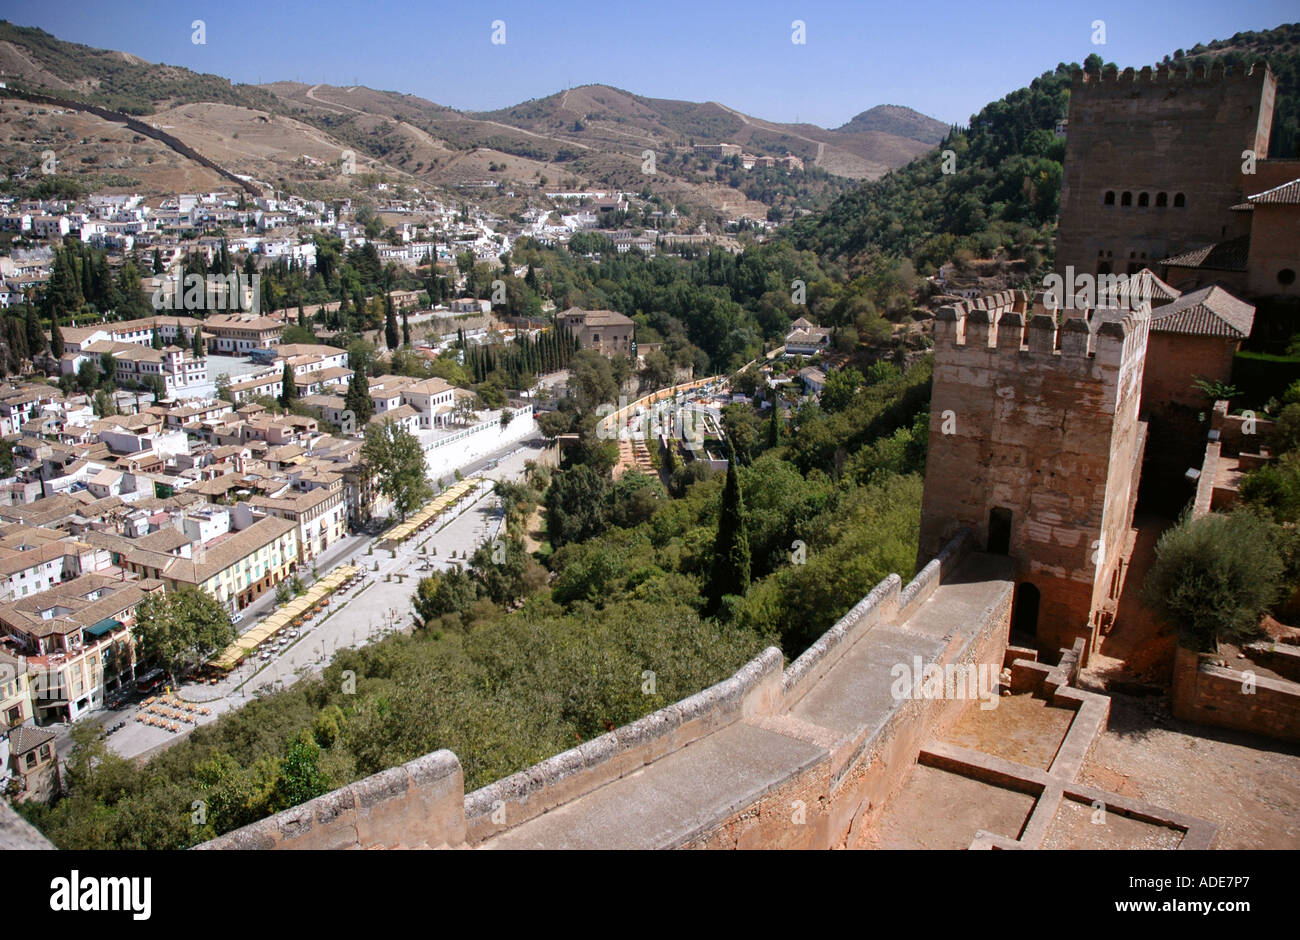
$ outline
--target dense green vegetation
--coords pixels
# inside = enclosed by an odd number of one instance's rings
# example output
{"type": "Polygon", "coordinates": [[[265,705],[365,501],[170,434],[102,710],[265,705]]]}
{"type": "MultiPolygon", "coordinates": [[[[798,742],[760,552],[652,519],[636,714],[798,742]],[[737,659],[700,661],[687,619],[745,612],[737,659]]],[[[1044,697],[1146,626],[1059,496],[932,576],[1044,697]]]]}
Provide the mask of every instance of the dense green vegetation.
{"type": "Polygon", "coordinates": [[[811,404],[800,408],[776,446],[768,446],[766,414],[731,415],[731,422],[760,426],[734,470],[735,498],[724,499],[724,475],[697,474],[672,499],[657,480],[631,472],[612,484],[606,473],[577,461],[553,472],[536,468],[523,483],[500,485],[507,521],[504,543],[483,545],[462,570],[422,580],[413,602],[419,627],[413,636],[394,636],[361,650],[342,650],[322,676],[250,702],[140,767],[111,755],[93,735],[78,728],[66,793],[52,808],[27,803],[22,811],[61,847],[165,848],[187,846],[439,747],[452,748],[464,763],[467,788],[483,785],[725,678],[770,642],[794,657],[888,573],[909,570],[915,555],[924,449],[914,430],[924,426],[930,369],[925,361],[908,370],[882,370],[830,416],[811,404]],[[740,511],[751,560],[749,582],[731,587],[717,616],[704,614],[723,506],[740,511]],[[523,550],[529,518],[541,502],[572,517],[552,524],[552,540],[534,555],[523,550]]]}
{"type": "Polygon", "coordinates": [[[0,40],[29,48],[43,68],[61,80],[74,84],[93,82],[93,92],[82,92],[66,88],[30,88],[136,115],[151,114],[158,108],[204,101],[267,109],[274,108],[276,100],[270,93],[251,85],[236,85],[217,75],[195,73],[187,69],[144,62],[126,54],[63,41],[38,28],[17,26],[0,20],[0,40]]]}

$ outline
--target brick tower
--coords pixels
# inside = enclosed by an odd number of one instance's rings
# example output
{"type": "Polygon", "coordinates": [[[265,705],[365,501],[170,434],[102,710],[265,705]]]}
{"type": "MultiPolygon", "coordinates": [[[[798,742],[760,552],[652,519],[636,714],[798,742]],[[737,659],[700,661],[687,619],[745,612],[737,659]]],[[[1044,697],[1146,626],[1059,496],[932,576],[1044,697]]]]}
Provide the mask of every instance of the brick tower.
{"type": "Polygon", "coordinates": [[[1078,274],[1133,273],[1171,255],[1249,234],[1249,214],[1227,211],[1253,192],[1254,178],[1243,174],[1243,151],[1251,151],[1262,161],[1268,152],[1277,80],[1266,65],[1258,64],[1226,73],[1222,65],[1190,72],[1163,68],[1074,74],[1071,91],[1056,256],[1058,274],[1071,265],[1078,274]]]}
{"type": "Polygon", "coordinates": [[[1149,315],[1112,310],[1040,312],[1035,315],[1025,293],[1006,291],[941,309],[934,326],[935,366],[918,560],[927,562],[959,527],[970,527],[982,549],[1008,555],[1016,562],[1017,590],[1012,630],[1050,654],[1084,636],[1091,652],[1100,627],[1113,617],[1126,564],[1146,430],[1138,418],[1149,315]]]}

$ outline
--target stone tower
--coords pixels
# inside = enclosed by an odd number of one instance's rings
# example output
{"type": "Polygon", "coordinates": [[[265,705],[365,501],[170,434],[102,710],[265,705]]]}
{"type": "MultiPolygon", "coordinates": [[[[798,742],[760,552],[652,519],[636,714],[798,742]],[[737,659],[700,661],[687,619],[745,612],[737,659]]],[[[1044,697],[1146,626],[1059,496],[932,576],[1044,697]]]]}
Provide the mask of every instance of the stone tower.
{"type": "Polygon", "coordinates": [[[1084,636],[1091,652],[1100,628],[1113,617],[1131,544],[1130,534],[1145,440],[1145,424],[1138,420],[1149,315],[1113,310],[1034,312],[1024,292],[1007,291],[941,309],[934,326],[935,364],[920,539],[920,562],[928,562],[958,528],[971,527],[981,549],[1010,556],[1016,563],[1017,592],[1013,631],[1050,654],[1084,636]]]}
{"type": "Polygon", "coordinates": [[[1252,151],[1261,161],[1267,156],[1277,79],[1265,64],[1259,65],[1226,73],[1222,65],[1190,72],[1146,68],[1118,73],[1113,67],[1101,73],[1075,73],[1071,90],[1056,256],[1057,272],[1064,274],[1068,265],[1081,274],[1132,274],[1174,254],[1249,234],[1249,214],[1225,211],[1254,191],[1251,177],[1243,174],[1243,151],[1252,151]]]}

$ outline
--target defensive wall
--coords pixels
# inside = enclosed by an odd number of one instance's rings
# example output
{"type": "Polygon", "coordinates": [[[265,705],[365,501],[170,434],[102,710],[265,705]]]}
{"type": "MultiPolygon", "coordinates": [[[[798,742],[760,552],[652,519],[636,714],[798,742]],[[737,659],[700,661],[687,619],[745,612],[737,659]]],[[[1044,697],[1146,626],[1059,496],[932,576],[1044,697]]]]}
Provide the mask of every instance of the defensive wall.
{"type": "Polygon", "coordinates": [[[466,795],[459,760],[448,750],[437,751],[215,839],[199,849],[471,847],[488,848],[835,848],[857,844],[901,785],[925,742],[951,725],[968,707],[989,707],[961,685],[961,666],[984,664],[1000,672],[1005,656],[1013,586],[1010,559],[975,552],[970,532],[961,532],[905,586],[896,574],[886,578],[796,660],[784,667],[781,651],[769,647],[731,677],[703,691],[466,795]],[[921,667],[948,670],[944,695],[899,694],[897,676],[921,667]]]}

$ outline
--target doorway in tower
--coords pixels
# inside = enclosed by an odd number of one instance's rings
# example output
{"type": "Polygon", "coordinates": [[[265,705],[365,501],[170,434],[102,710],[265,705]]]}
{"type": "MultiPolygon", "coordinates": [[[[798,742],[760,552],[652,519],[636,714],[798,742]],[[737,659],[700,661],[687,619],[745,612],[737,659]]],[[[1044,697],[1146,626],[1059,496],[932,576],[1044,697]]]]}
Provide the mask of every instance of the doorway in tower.
{"type": "Polygon", "coordinates": [[[990,510],[988,530],[988,537],[986,551],[991,554],[1008,555],[1010,550],[1012,519],[1012,510],[1000,507],[990,510]]]}
{"type": "Polygon", "coordinates": [[[1011,616],[1010,641],[1013,645],[1034,646],[1036,642],[1041,591],[1030,582],[1022,582],[1016,587],[1011,616]]]}

